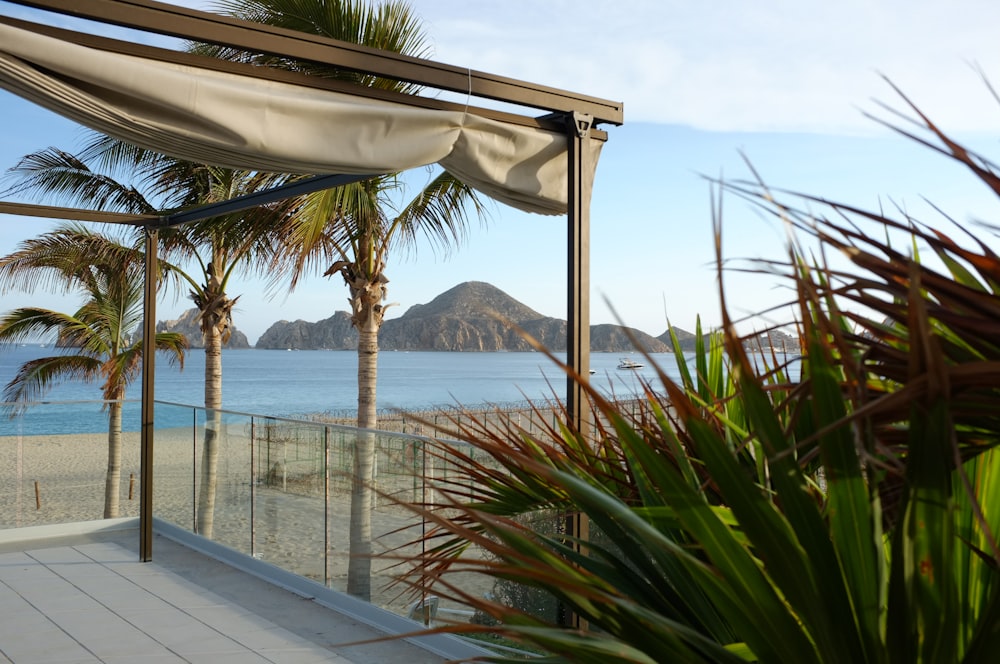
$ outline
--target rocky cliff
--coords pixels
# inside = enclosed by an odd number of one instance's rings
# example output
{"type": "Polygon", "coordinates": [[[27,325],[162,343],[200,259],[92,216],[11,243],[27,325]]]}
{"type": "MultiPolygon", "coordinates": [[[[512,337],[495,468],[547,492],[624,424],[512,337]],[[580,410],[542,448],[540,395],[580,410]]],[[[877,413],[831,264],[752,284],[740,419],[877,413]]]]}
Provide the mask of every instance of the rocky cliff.
{"type": "MultiPolygon", "coordinates": [[[[156,333],[167,332],[178,332],[184,334],[188,341],[190,348],[203,348],[204,344],[198,320],[198,311],[195,307],[187,310],[177,319],[157,322],[156,333]]],[[[242,349],[251,348],[247,337],[234,326],[228,343],[223,348],[236,349],[242,349]]]]}
{"type": "Polygon", "coordinates": [[[271,349],[317,349],[332,350],[357,349],[357,335],[351,324],[350,315],[343,311],[338,311],[331,317],[314,323],[302,320],[290,321],[282,320],[273,324],[261,335],[256,344],[256,348],[271,349]]]}

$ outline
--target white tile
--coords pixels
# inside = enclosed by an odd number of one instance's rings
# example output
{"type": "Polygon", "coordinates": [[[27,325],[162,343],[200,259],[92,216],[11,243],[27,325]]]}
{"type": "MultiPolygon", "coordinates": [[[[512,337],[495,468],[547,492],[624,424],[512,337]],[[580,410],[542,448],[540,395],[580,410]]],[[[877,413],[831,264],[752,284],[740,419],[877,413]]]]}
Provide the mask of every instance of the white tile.
{"type": "MultiPolygon", "coordinates": [[[[313,632],[304,633],[283,613],[271,620],[265,618],[276,599],[282,611],[292,610],[286,591],[275,588],[275,599],[267,601],[267,590],[240,605],[154,562],[141,564],[133,550],[114,542],[91,542],[70,546],[36,547],[27,552],[2,553],[0,562],[0,664],[55,664],[103,662],[107,664],[162,664],[186,662],[210,664],[330,664],[378,664],[384,657],[343,657],[311,640],[313,632]]],[[[239,578],[214,587],[229,596],[239,596],[239,578]]],[[[321,620],[334,620],[324,632],[328,639],[345,628],[331,615],[321,620]]],[[[405,660],[409,664],[442,661],[425,653],[405,660]]]]}
{"type": "Polygon", "coordinates": [[[3,651],[10,661],[20,664],[41,664],[73,662],[100,662],[98,658],[58,628],[50,626],[47,630],[16,634],[3,633],[3,651]]]}

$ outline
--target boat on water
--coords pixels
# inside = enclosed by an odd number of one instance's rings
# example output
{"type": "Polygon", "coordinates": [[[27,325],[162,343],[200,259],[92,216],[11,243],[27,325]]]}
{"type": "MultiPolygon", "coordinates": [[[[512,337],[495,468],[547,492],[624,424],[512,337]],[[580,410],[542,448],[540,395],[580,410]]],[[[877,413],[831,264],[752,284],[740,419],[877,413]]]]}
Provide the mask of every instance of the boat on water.
{"type": "Polygon", "coordinates": [[[618,365],[618,369],[636,369],[641,368],[645,365],[634,361],[627,358],[621,358],[618,365]]]}

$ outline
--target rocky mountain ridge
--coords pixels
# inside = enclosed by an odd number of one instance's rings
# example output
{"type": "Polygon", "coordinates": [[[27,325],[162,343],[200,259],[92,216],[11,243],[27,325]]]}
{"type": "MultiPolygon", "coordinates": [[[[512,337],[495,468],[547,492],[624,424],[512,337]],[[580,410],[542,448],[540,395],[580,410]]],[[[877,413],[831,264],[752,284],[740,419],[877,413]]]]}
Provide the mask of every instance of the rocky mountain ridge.
{"type": "MultiPolygon", "coordinates": [[[[532,349],[518,331],[518,327],[554,352],[565,351],[567,321],[542,315],[492,285],[482,282],[467,282],[458,285],[425,304],[414,305],[401,317],[385,321],[380,334],[380,348],[384,350],[453,351],[526,351],[532,349]]],[[[252,347],[245,334],[234,327],[227,348],[355,350],[357,346],[357,335],[346,311],[338,311],[328,318],[317,322],[281,320],[271,325],[252,347]]],[[[591,350],[597,352],[633,352],[635,348],[630,335],[648,352],[668,352],[672,351],[669,330],[656,337],[636,329],[607,324],[591,325],[591,350]]],[[[192,308],[183,312],[178,319],[157,322],[156,332],[182,332],[187,338],[191,348],[203,348],[197,309],[192,308]]],[[[758,334],[759,347],[792,353],[801,352],[797,338],[778,330],[758,334]]],[[[679,328],[673,328],[683,351],[692,351],[696,345],[696,335],[679,328]]],[[[758,347],[757,339],[746,344],[755,351],[758,347]]]]}
{"type": "MultiPolygon", "coordinates": [[[[489,283],[465,281],[425,304],[414,305],[398,318],[385,320],[379,336],[379,347],[383,350],[462,351],[472,352],[495,351],[526,351],[532,348],[518,332],[519,328],[551,350],[559,352],[566,349],[566,321],[541,315],[489,283]]],[[[357,348],[357,337],[347,312],[339,311],[330,317],[316,322],[298,321],[278,321],[265,331],[257,342],[256,348],[283,349],[322,349],[351,350],[357,348]]],[[[591,349],[596,352],[629,352],[636,349],[631,335],[640,347],[651,352],[668,352],[672,350],[668,330],[656,338],[637,329],[614,325],[601,324],[591,326],[591,349]]],[[[774,330],[762,345],[792,352],[798,352],[798,344],[794,337],[774,330]]],[[[681,347],[689,351],[695,347],[695,334],[675,328],[681,347]]]]}
{"type": "MultiPolygon", "coordinates": [[[[379,345],[381,350],[406,350],[480,352],[487,351],[529,351],[532,346],[519,334],[519,328],[551,350],[559,352],[566,349],[566,321],[542,315],[492,285],[482,282],[465,282],[454,287],[425,304],[414,305],[400,317],[385,321],[379,334],[379,345]]],[[[341,311],[326,319],[313,323],[305,321],[279,321],[266,330],[256,344],[256,348],[287,349],[356,349],[357,343],[356,334],[351,326],[349,314],[341,311]]],[[[592,329],[592,350],[623,353],[635,349],[622,327],[610,325],[594,325],[592,329]]],[[[639,330],[632,330],[639,343],[650,352],[663,352],[669,350],[663,342],[639,330]]]]}

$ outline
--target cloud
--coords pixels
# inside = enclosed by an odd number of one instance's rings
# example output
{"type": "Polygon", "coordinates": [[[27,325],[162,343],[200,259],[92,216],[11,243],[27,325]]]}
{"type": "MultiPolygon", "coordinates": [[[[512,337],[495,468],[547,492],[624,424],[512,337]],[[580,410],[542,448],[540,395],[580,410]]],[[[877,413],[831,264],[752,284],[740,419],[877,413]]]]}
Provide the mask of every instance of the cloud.
{"type": "Polygon", "coordinates": [[[868,132],[873,126],[858,109],[872,110],[874,98],[898,106],[898,100],[880,75],[884,74],[951,131],[983,131],[1000,129],[1000,109],[976,73],[976,67],[1000,82],[1000,50],[995,47],[994,25],[1000,24],[1000,3],[978,0],[943,3],[932,0],[846,0],[839,3],[804,3],[787,0],[689,2],[685,0],[607,4],[592,1],[537,3],[517,0],[499,5],[422,0],[414,3],[436,45],[435,60],[625,102],[626,120],[678,124],[715,131],[810,131],[824,133],[868,132]]]}
{"type": "MultiPolygon", "coordinates": [[[[760,132],[872,133],[874,126],[860,111],[875,109],[874,99],[899,107],[899,100],[880,76],[885,74],[933,118],[952,132],[1000,130],[1000,108],[976,73],[978,68],[1000,85],[1000,49],[996,48],[995,26],[1000,24],[1000,4],[992,0],[842,0],[836,3],[802,2],[798,0],[705,0],[631,0],[615,3],[586,0],[512,0],[502,3],[469,3],[464,0],[410,0],[434,45],[434,60],[624,102],[627,121],[678,124],[711,131],[760,132]]],[[[169,0],[177,5],[212,10],[214,0],[169,0]]],[[[38,15],[32,10],[13,8],[11,12],[38,15]]]]}

